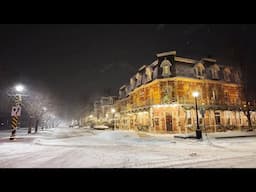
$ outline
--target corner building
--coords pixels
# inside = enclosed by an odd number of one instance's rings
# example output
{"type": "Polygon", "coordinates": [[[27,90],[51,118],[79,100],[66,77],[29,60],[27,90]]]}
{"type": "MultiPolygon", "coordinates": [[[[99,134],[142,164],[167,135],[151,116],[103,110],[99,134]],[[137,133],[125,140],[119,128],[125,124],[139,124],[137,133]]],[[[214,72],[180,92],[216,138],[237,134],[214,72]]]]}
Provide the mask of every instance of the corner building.
{"type": "MultiPolygon", "coordinates": [[[[135,75],[131,77],[129,81],[119,89],[119,98],[115,104],[117,110],[116,119],[117,128],[123,129],[162,133],[187,133],[194,132],[196,128],[196,122],[195,99],[191,94],[195,91],[199,92],[199,97],[197,98],[199,123],[202,131],[213,132],[232,130],[238,130],[247,125],[247,118],[241,110],[241,106],[243,99],[240,71],[234,67],[221,65],[216,60],[209,58],[203,58],[199,60],[195,60],[176,56],[176,51],[171,51],[157,54],[157,58],[152,64],[142,66],[135,75]]],[[[252,119],[256,119],[253,111],[253,115],[252,119]]]]}

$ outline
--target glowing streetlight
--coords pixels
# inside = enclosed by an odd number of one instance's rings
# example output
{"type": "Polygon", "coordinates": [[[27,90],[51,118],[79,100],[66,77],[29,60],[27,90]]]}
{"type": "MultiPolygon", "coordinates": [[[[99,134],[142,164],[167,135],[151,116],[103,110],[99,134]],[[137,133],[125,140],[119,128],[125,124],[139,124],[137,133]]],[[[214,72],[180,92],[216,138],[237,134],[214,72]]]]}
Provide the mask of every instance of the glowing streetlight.
{"type": "Polygon", "coordinates": [[[202,138],[202,134],[201,130],[199,126],[198,117],[198,112],[197,101],[197,97],[199,97],[199,92],[195,91],[192,93],[192,95],[195,99],[196,114],[197,125],[196,132],[196,137],[197,139],[201,139],[202,138]]]}
{"type": "Polygon", "coordinates": [[[111,110],[112,113],[115,113],[116,111],[113,107],[111,110]]]}
{"type": "Polygon", "coordinates": [[[93,118],[93,115],[91,115],[88,117],[93,118]]]}
{"type": "Polygon", "coordinates": [[[193,97],[197,98],[199,96],[199,92],[196,91],[195,90],[192,94],[193,97]]]}
{"type": "Polygon", "coordinates": [[[25,88],[23,85],[19,84],[15,86],[15,90],[18,92],[22,92],[26,89],[25,88]]]}

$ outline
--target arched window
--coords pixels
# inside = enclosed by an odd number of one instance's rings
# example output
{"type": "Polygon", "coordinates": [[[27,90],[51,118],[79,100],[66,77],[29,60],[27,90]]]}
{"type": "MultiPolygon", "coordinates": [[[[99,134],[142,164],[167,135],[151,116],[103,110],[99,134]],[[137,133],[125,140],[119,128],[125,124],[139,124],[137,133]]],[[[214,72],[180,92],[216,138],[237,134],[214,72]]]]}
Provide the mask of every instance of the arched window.
{"type": "Polygon", "coordinates": [[[211,97],[210,97],[212,102],[214,102],[218,100],[218,92],[216,88],[212,88],[211,93],[211,97]]]}
{"type": "Polygon", "coordinates": [[[131,88],[130,86],[131,90],[133,90],[135,86],[135,82],[134,78],[131,78],[130,80],[130,84],[131,88]]]}
{"type": "Polygon", "coordinates": [[[142,85],[141,84],[142,77],[140,73],[137,73],[136,76],[136,86],[142,85]]]}
{"type": "Polygon", "coordinates": [[[158,77],[158,66],[156,66],[153,71],[153,79],[157,79],[158,77]]]}
{"type": "Polygon", "coordinates": [[[146,74],[146,81],[151,81],[152,79],[152,72],[153,72],[151,67],[147,67],[145,72],[146,74]]]}
{"type": "Polygon", "coordinates": [[[219,73],[220,69],[218,65],[216,64],[215,64],[211,66],[211,69],[212,79],[219,79],[219,73]]]}
{"type": "Polygon", "coordinates": [[[224,80],[226,81],[230,81],[231,79],[230,80],[231,71],[229,67],[225,67],[223,73],[224,71],[224,80]]]}
{"type": "Polygon", "coordinates": [[[194,67],[195,76],[198,78],[204,78],[205,72],[205,68],[203,64],[201,63],[197,63],[194,67]]]}
{"type": "Polygon", "coordinates": [[[162,62],[160,66],[162,69],[162,75],[163,77],[167,77],[171,75],[171,73],[170,69],[171,65],[172,65],[170,61],[165,58],[162,62]]]}

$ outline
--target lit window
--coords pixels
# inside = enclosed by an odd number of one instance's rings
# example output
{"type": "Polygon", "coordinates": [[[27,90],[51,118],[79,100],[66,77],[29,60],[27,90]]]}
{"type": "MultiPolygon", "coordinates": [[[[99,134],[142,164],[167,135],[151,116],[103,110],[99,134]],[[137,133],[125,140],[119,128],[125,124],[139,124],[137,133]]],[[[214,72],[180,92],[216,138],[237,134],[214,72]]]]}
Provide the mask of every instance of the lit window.
{"type": "Polygon", "coordinates": [[[192,123],[191,115],[191,111],[186,111],[187,119],[187,125],[191,125],[192,123]]]}
{"type": "Polygon", "coordinates": [[[136,86],[142,85],[141,84],[142,77],[140,73],[137,73],[136,76],[136,86]]]}
{"type": "Polygon", "coordinates": [[[217,92],[214,88],[212,91],[212,100],[215,101],[217,100],[217,92]]]}
{"type": "Polygon", "coordinates": [[[131,90],[133,90],[135,85],[135,83],[134,78],[131,78],[130,81],[131,90]]]}
{"type": "Polygon", "coordinates": [[[162,68],[162,76],[165,77],[170,76],[171,75],[170,68],[172,64],[171,65],[170,61],[165,58],[162,62],[160,67],[162,68]]]}
{"type": "Polygon", "coordinates": [[[203,78],[205,73],[205,68],[202,63],[199,63],[194,66],[194,71],[197,78],[203,78]]]}
{"type": "Polygon", "coordinates": [[[146,70],[146,79],[147,81],[151,81],[152,79],[152,69],[149,67],[147,67],[146,70]]]}
{"type": "Polygon", "coordinates": [[[219,66],[217,64],[213,64],[215,65],[211,66],[212,79],[219,79],[219,74],[218,74],[220,70],[219,66]]]}

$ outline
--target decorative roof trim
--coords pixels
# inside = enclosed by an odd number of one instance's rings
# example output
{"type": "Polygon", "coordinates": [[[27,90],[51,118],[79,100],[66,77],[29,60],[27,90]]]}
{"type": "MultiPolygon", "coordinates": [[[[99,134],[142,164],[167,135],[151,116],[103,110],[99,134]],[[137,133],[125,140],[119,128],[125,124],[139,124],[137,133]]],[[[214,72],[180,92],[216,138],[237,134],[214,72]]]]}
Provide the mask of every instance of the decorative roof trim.
{"type": "Polygon", "coordinates": [[[142,65],[144,66],[140,67],[138,71],[142,71],[145,67],[146,69],[146,65],[142,65]]]}
{"type": "Polygon", "coordinates": [[[176,51],[168,51],[170,52],[165,52],[156,54],[158,58],[159,57],[171,55],[176,55],[176,51]]]}
{"type": "Polygon", "coordinates": [[[183,62],[188,63],[194,64],[198,62],[198,61],[192,59],[180,57],[175,57],[175,61],[183,62]]]}
{"type": "Polygon", "coordinates": [[[216,60],[215,59],[207,58],[202,58],[202,60],[212,62],[216,62],[216,60]]]}
{"type": "Polygon", "coordinates": [[[159,61],[157,60],[156,60],[151,64],[149,66],[153,67],[157,65],[159,61]]]}
{"type": "Polygon", "coordinates": [[[121,86],[119,90],[126,88],[126,85],[122,85],[124,86],[121,86]]]}

